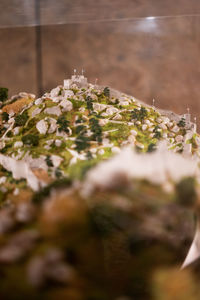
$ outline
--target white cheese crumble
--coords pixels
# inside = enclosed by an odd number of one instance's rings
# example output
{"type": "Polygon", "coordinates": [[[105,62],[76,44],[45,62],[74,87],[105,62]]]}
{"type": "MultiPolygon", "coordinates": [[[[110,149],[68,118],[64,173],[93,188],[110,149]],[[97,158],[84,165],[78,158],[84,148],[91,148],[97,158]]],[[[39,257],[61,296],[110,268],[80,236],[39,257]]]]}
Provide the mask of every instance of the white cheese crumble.
{"type": "Polygon", "coordinates": [[[15,194],[15,196],[19,195],[19,189],[17,188],[16,187],[13,193],[14,196],[15,194]]]}
{"type": "Polygon", "coordinates": [[[70,161],[70,165],[71,165],[77,162],[78,159],[82,160],[86,160],[86,158],[85,154],[79,154],[77,151],[69,149],[68,150],[73,157],[70,161]]]}
{"type": "Polygon", "coordinates": [[[100,119],[99,122],[100,127],[101,126],[105,126],[108,122],[108,120],[106,119],[100,119]]]}
{"type": "Polygon", "coordinates": [[[94,154],[97,152],[97,149],[95,148],[91,148],[90,151],[93,155],[94,154]]]}
{"type": "Polygon", "coordinates": [[[20,127],[15,127],[13,130],[13,134],[16,135],[18,135],[20,130],[20,127]]]}
{"type": "Polygon", "coordinates": [[[38,105],[42,104],[43,100],[42,98],[37,98],[39,99],[35,100],[35,104],[38,105]]]}
{"type": "Polygon", "coordinates": [[[108,106],[106,104],[94,103],[93,102],[93,106],[94,110],[99,111],[105,110],[104,109],[108,106]]]}
{"type": "Polygon", "coordinates": [[[135,152],[131,146],[127,146],[126,148],[122,149],[120,153],[109,160],[99,163],[97,166],[87,173],[86,180],[84,184],[84,192],[89,193],[96,187],[109,187],[112,182],[117,174],[126,175],[129,179],[136,178],[141,179],[145,179],[155,184],[164,184],[172,180],[176,182],[180,181],[183,177],[199,175],[198,162],[190,158],[186,158],[178,154],[168,150],[165,142],[163,142],[158,146],[158,150],[152,153],[146,153],[144,154],[135,152]]]}
{"type": "Polygon", "coordinates": [[[62,159],[61,157],[56,155],[52,155],[51,158],[53,165],[55,168],[59,167],[60,163],[63,161],[63,157],[62,159]]]}
{"type": "Polygon", "coordinates": [[[81,107],[80,106],[79,111],[83,113],[84,111],[85,113],[85,107],[81,107]]]}
{"type": "Polygon", "coordinates": [[[98,152],[99,155],[103,155],[105,153],[104,149],[100,149],[98,152]]]}
{"type": "Polygon", "coordinates": [[[49,107],[44,110],[44,111],[46,114],[50,114],[60,116],[61,115],[61,111],[59,107],[55,106],[51,107],[49,107]]]}
{"type": "Polygon", "coordinates": [[[15,121],[14,117],[12,117],[8,120],[8,124],[11,124],[15,122],[15,121]]]}
{"type": "Polygon", "coordinates": [[[147,128],[147,124],[143,124],[142,127],[142,131],[145,131],[147,128]]]}
{"type": "Polygon", "coordinates": [[[39,182],[38,180],[31,170],[29,166],[26,162],[22,161],[18,161],[10,157],[0,154],[0,164],[7,170],[12,172],[14,180],[15,179],[20,179],[24,178],[26,179],[29,186],[35,191],[39,189],[39,182]]]}
{"type": "Polygon", "coordinates": [[[128,106],[129,105],[129,101],[125,100],[119,100],[119,104],[123,106],[128,106]]]}
{"type": "Polygon", "coordinates": [[[46,121],[42,120],[40,120],[36,125],[36,127],[40,134],[46,134],[48,127],[48,125],[46,121]]]}
{"type": "Polygon", "coordinates": [[[145,122],[144,123],[150,126],[151,122],[147,119],[143,121],[145,122]]]}
{"type": "Polygon", "coordinates": [[[113,107],[108,107],[106,110],[106,114],[109,115],[111,115],[118,112],[119,110],[117,108],[113,107]]]}
{"type": "Polygon", "coordinates": [[[32,117],[34,117],[41,112],[42,109],[38,107],[32,112],[32,117]]]}
{"type": "Polygon", "coordinates": [[[134,136],[138,135],[137,134],[137,131],[133,129],[129,132],[134,136]]]}
{"type": "Polygon", "coordinates": [[[194,133],[192,131],[188,131],[184,137],[185,142],[186,141],[192,138],[194,133]]]}
{"type": "Polygon", "coordinates": [[[183,136],[181,135],[177,135],[175,138],[176,142],[179,143],[183,141],[183,136]]]}
{"type": "Polygon", "coordinates": [[[141,125],[141,122],[140,121],[136,121],[137,126],[138,125],[141,125]]]}
{"type": "Polygon", "coordinates": [[[0,184],[1,184],[5,183],[7,178],[5,176],[1,176],[3,177],[0,177],[0,184]]]}
{"type": "Polygon", "coordinates": [[[131,143],[135,143],[136,139],[135,136],[131,135],[128,137],[128,142],[131,143]]]}
{"type": "Polygon", "coordinates": [[[71,90],[64,90],[64,97],[69,98],[74,96],[74,92],[71,90]]]}
{"type": "Polygon", "coordinates": [[[65,99],[60,102],[60,106],[62,106],[64,108],[63,111],[71,111],[73,108],[72,102],[68,100],[65,99]]]}
{"type": "Polygon", "coordinates": [[[55,87],[57,88],[52,89],[50,93],[50,96],[53,97],[57,97],[60,91],[60,87],[55,87]]]}
{"type": "Polygon", "coordinates": [[[21,147],[23,146],[23,142],[21,141],[16,141],[14,144],[15,149],[16,148],[21,147]]]}
{"type": "Polygon", "coordinates": [[[167,130],[167,126],[163,123],[159,123],[161,124],[159,125],[161,129],[166,130],[167,130]]]}
{"type": "Polygon", "coordinates": [[[48,118],[48,120],[50,124],[48,131],[48,133],[53,133],[57,130],[58,126],[57,124],[57,120],[53,118],[48,118]]]}
{"type": "Polygon", "coordinates": [[[116,114],[113,118],[113,120],[121,120],[122,118],[123,117],[119,114],[116,114]]]}
{"type": "Polygon", "coordinates": [[[179,132],[180,129],[176,124],[171,130],[175,133],[179,132]]]}
{"type": "Polygon", "coordinates": [[[115,146],[116,147],[112,147],[111,151],[112,149],[112,153],[116,153],[114,154],[120,153],[121,149],[120,151],[120,148],[115,146]]]}
{"type": "Polygon", "coordinates": [[[144,145],[143,144],[136,141],[135,145],[141,149],[144,149],[144,145]]]}
{"type": "Polygon", "coordinates": [[[58,139],[55,140],[55,145],[58,147],[60,147],[62,143],[62,141],[58,139]]]}

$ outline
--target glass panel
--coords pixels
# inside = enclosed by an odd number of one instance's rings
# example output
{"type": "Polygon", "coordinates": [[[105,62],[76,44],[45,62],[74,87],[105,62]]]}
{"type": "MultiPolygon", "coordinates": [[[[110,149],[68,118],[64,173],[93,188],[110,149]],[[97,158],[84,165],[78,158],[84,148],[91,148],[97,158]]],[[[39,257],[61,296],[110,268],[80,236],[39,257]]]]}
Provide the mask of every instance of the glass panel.
{"type": "Polygon", "coordinates": [[[152,18],[147,18],[135,21],[102,22],[95,22],[92,24],[77,24],[54,26],[49,26],[42,28],[43,61],[44,81],[44,90],[48,90],[61,83],[63,79],[69,77],[75,67],[80,73],[82,68],[86,69],[86,74],[90,81],[94,82],[97,77],[100,84],[108,85],[135,96],[151,104],[154,97],[157,107],[173,110],[178,113],[184,113],[189,105],[194,116],[200,110],[200,89],[199,85],[200,79],[200,62],[199,58],[200,40],[200,17],[175,17],[162,19],[152,18]]]}
{"type": "Polygon", "coordinates": [[[0,0],[0,27],[16,27],[11,29],[0,29],[1,45],[0,57],[2,64],[0,75],[0,84],[8,86],[13,93],[19,90],[34,91],[49,89],[62,82],[63,78],[70,76],[74,68],[80,69],[84,68],[89,79],[94,82],[97,77],[100,83],[112,86],[118,89],[131,94],[149,103],[155,98],[157,106],[174,110],[179,113],[183,113],[189,105],[194,114],[200,111],[199,97],[200,93],[199,83],[200,73],[199,51],[200,47],[200,0],[167,0],[161,0],[157,1],[153,0],[144,1],[120,0],[101,1],[83,0],[70,1],[66,0],[55,1],[51,0],[0,0]],[[45,25],[41,27],[16,29],[19,26],[30,26],[39,24],[45,25]]]}
{"type": "Polygon", "coordinates": [[[170,16],[190,14],[196,14],[200,13],[200,4],[198,0],[166,0],[145,0],[139,0],[135,1],[131,0],[101,0],[97,1],[91,0],[75,0],[71,1],[67,0],[61,0],[57,1],[53,0],[41,0],[41,20],[42,24],[61,24],[83,22],[105,20],[109,20],[127,18],[136,18],[152,16],[170,16]]]}
{"type": "Polygon", "coordinates": [[[35,0],[0,0],[0,27],[7,27],[26,26],[35,25],[37,20],[36,19],[35,0]]]}
{"type": "Polygon", "coordinates": [[[199,0],[176,0],[178,1],[171,0],[145,0],[139,0],[135,1],[129,0],[101,0],[97,1],[91,0],[61,0],[57,1],[53,0],[0,0],[0,27],[30,26],[40,24],[45,25],[52,24],[61,24],[76,23],[92,21],[114,20],[128,18],[138,18],[152,16],[162,16],[191,15],[195,15],[200,14],[200,4],[199,0]]]}

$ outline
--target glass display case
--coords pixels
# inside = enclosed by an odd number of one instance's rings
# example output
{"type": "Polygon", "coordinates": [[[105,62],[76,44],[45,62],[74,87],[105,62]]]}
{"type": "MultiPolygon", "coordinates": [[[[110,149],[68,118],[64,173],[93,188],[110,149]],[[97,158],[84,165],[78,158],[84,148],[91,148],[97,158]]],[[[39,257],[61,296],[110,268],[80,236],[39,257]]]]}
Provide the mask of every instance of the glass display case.
{"type": "Polygon", "coordinates": [[[0,299],[13,300],[19,299],[80,300],[168,300],[181,299],[198,300],[200,249],[199,211],[200,153],[200,138],[198,131],[200,104],[200,59],[200,0],[108,0],[93,1],[89,0],[0,0],[0,7],[0,169],[0,299]]]}

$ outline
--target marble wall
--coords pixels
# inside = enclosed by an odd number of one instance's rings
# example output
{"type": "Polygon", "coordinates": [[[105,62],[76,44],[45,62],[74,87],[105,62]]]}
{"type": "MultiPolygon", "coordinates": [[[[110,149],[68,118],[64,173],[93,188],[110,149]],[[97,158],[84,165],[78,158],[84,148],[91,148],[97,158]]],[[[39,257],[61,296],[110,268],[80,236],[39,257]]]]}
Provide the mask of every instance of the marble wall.
{"type": "MultiPolygon", "coordinates": [[[[178,113],[184,113],[187,107],[191,108],[192,115],[196,117],[200,125],[200,61],[200,15],[200,0],[194,0],[126,0],[122,1],[116,0],[85,1],[81,0],[72,1],[66,0],[55,1],[51,0],[41,0],[41,21],[43,25],[41,29],[41,62],[43,71],[42,82],[43,90],[48,90],[61,83],[63,79],[69,77],[75,68],[81,72],[82,68],[86,71],[86,75],[92,83],[97,77],[100,84],[108,85],[133,95],[151,104],[152,98],[156,99],[156,105],[161,108],[171,109],[178,113]],[[61,23],[55,26],[54,23],[61,23]]],[[[11,94],[21,91],[38,92],[36,65],[36,32],[35,27],[0,28],[0,85],[10,87],[11,94]]],[[[25,25],[33,25],[35,20],[31,19],[31,24],[25,25]]],[[[19,26],[19,16],[17,20],[19,26]]]]}

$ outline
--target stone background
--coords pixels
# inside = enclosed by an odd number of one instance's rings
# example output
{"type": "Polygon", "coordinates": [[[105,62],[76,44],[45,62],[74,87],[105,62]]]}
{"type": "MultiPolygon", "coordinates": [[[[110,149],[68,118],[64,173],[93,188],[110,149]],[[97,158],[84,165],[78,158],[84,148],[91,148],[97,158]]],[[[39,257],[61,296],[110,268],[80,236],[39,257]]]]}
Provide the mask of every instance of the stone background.
{"type": "Polygon", "coordinates": [[[10,90],[10,94],[14,94],[20,91],[32,92],[38,94],[37,71],[37,53],[36,33],[37,27],[32,26],[41,23],[41,57],[42,77],[41,84],[44,91],[48,90],[62,83],[63,79],[69,77],[75,68],[81,72],[82,67],[86,71],[86,75],[92,83],[98,77],[98,82],[119,89],[151,104],[152,98],[156,99],[156,106],[173,110],[178,113],[184,113],[189,106],[193,116],[196,116],[200,125],[200,64],[200,0],[105,0],[62,0],[58,1],[50,0],[36,0],[40,7],[40,20],[36,12],[35,1],[31,0],[27,6],[27,0],[0,0],[0,86],[7,86],[10,90]],[[147,18],[153,16],[157,18],[147,18]]]}

